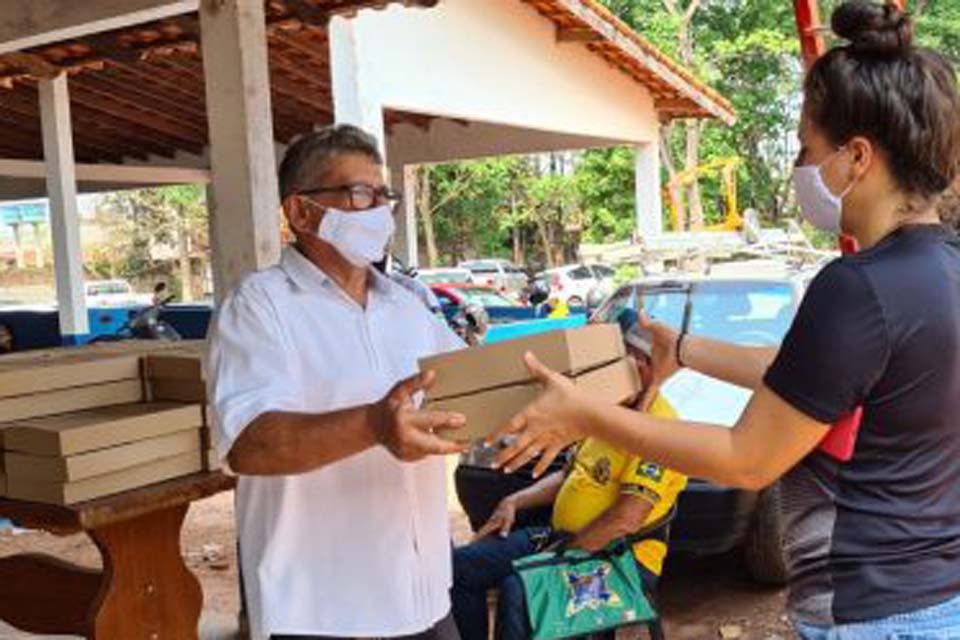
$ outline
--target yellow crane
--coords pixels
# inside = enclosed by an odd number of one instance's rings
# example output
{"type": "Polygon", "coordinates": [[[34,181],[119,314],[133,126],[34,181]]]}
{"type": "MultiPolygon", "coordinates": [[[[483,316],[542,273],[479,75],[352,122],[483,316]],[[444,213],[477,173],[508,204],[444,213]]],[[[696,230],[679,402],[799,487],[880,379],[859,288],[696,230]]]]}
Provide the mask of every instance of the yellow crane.
{"type": "Polygon", "coordinates": [[[737,194],[737,171],[741,162],[740,157],[728,157],[714,160],[676,174],[667,184],[664,188],[664,200],[669,204],[671,225],[674,231],[680,231],[680,223],[676,203],[671,194],[683,194],[685,189],[697,182],[703,177],[719,175],[722,186],[723,205],[725,210],[725,215],[722,222],[704,227],[704,230],[715,231],[739,231],[743,225],[743,220],[739,212],[737,194]]]}

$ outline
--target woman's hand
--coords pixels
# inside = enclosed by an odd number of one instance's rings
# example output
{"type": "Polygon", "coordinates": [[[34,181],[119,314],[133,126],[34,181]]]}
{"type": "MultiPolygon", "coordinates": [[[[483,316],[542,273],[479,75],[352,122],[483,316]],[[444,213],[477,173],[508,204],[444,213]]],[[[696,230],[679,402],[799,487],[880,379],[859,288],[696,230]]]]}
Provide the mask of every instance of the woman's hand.
{"type": "Polygon", "coordinates": [[[587,436],[585,424],[580,415],[588,400],[568,378],[551,370],[539,362],[532,353],[525,354],[525,362],[532,375],[544,388],[544,392],[490,439],[492,443],[507,435],[516,435],[515,440],[498,454],[497,465],[508,473],[512,473],[536,457],[541,456],[532,473],[535,478],[540,477],[549,467],[550,463],[571,444],[587,436]]]}
{"type": "Polygon", "coordinates": [[[641,328],[650,331],[652,335],[652,343],[651,366],[652,382],[647,386],[658,388],[680,369],[677,351],[677,344],[679,332],[664,324],[652,321],[645,311],[641,313],[639,321],[641,328]]]}
{"type": "Polygon", "coordinates": [[[507,537],[511,531],[516,519],[517,506],[516,501],[513,496],[508,496],[502,499],[488,520],[479,530],[474,537],[475,541],[491,535],[496,532],[501,537],[507,537]]]}

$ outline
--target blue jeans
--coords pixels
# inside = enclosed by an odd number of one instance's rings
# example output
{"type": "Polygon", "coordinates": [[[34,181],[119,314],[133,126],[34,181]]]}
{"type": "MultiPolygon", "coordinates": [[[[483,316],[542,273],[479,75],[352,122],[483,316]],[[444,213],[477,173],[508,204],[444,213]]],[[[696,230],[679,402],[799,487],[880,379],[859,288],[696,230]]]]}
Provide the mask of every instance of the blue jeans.
{"type": "Polygon", "coordinates": [[[453,555],[454,584],[451,593],[453,613],[462,640],[488,640],[489,630],[487,596],[489,589],[499,589],[496,617],[495,640],[528,640],[531,634],[527,613],[522,581],[513,570],[513,561],[536,553],[546,545],[552,536],[549,528],[528,528],[514,531],[506,538],[493,535],[454,550],[453,555]]]}
{"type": "Polygon", "coordinates": [[[803,640],[960,640],[960,595],[941,604],[920,610],[871,621],[848,624],[827,628],[818,627],[798,622],[793,623],[803,640]]]}

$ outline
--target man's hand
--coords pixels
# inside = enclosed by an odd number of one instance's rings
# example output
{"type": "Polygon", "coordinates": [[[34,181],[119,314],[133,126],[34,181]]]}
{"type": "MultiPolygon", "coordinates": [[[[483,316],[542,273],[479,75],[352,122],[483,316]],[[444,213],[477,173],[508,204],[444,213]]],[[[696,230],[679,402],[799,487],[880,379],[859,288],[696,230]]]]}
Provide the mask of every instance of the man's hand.
{"type": "Polygon", "coordinates": [[[544,388],[543,393],[495,434],[489,438],[489,442],[495,442],[505,435],[515,434],[515,440],[498,455],[497,465],[504,468],[507,473],[512,473],[536,457],[541,456],[533,471],[533,477],[539,477],[548,469],[551,462],[571,444],[585,438],[588,427],[580,417],[581,410],[589,401],[567,377],[551,370],[538,361],[531,352],[525,355],[526,364],[531,374],[544,388]]]}
{"type": "Polygon", "coordinates": [[[502,499],[488,520],[475,535],[474,540],[478,540],[496,533],[501,537],[507,537],[511,531],[516,519],[517,506],[516,501],[512,496],[508,496],[502,499]]]}
{"type": "Polygon", "coordinates": [[[411,462],[420,460],[430,455],[460,454],[465,448],[461,445],[446,441],[435,435],[436,431],[460,428],[467,422],[462,414],[446,412],[418,410],[414,403],[414,395],[430,388],[436,378],[433,371],[414,376],[399,383],[379,402],[372,406],[372,421],[377,441],[401,461],[411,462]]]}

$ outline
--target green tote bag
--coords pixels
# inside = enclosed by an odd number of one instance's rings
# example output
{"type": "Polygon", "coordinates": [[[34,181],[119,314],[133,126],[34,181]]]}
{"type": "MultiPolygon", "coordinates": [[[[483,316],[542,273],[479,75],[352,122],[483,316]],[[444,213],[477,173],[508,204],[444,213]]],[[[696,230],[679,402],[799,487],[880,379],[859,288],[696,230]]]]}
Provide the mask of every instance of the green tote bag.
{"type": "Polygon", "coordinates": [[[517,560],[512,564],[523,582],[529,618],[533,632],[531,640],[554,640],[584,635],[616,628],[629,624],[647,622],[657,619],[658,615],[645,592],[642,579],[632,549],[633,543],[649,538],[652,533],[667,526],[674,515],[673,510],[666,518],[628,537],[616,541],[602,551],[595,553],[573,550],[540,553],[517,560]]]}

